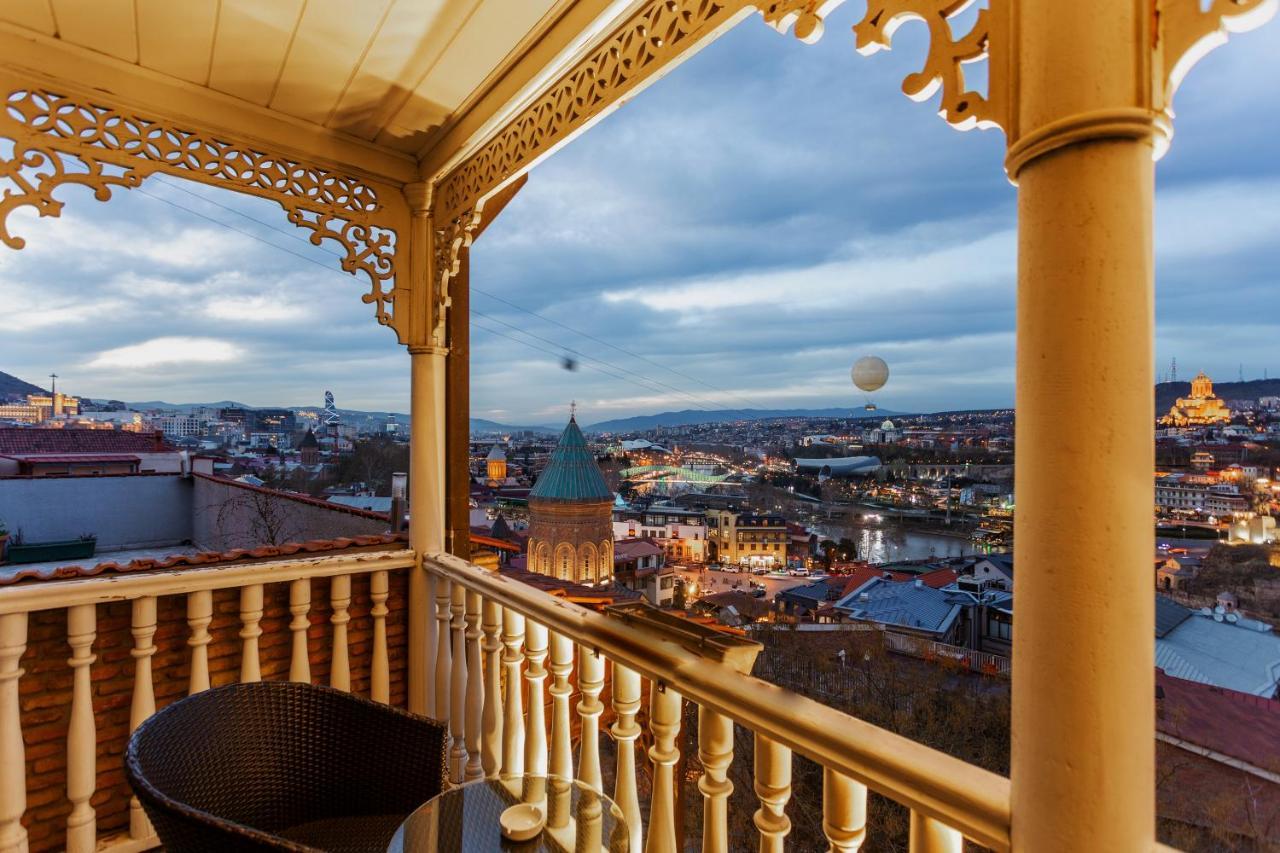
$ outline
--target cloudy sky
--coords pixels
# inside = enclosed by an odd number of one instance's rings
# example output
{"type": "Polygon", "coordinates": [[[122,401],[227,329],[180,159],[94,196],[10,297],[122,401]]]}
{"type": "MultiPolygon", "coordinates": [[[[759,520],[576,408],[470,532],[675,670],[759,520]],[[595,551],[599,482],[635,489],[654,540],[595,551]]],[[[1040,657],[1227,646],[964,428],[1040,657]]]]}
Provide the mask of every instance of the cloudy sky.
{"type": "MultiPolygon", "coordinates": [[[[671,408],[861,406],[866,398],[849,385],[848,367],[860,354],[877,353],[891,363],[892,379],[875,401],[885,409],[926,410],[1010,405],[1013,399],[1014,193],[1000,171],[1005,141],[998,131],[957,132],[900,93],[901,78],[918,66],[919,33],[903,28],[898,50],[868,58],[856,55],[849,30],[862,4],[852,3],[831,17],[823,41],[807,47],[751,18],[543,164],[473,250],[473,415],[514,423],[557,423],[575,398],[586,422],[671,408]],[[560,366],[567,353],[581,364],[573,373],[560,366]]],[[[275,205],[161,177],[104,205],[72,187],[62,218],[37,220],[25,209],[9,225],[29,242],[24,252],[0,251],[0,369],[37,383],[56,370],[63,388],[87,396],[182,402],[234,399],[253,405],[316,405],[330,388],[344,408],[408,410],[408,357],[360,300],[363,286],[290,226],[275,205]]],[[[1280,21],[1202,60],[1179,92],[1174,147],[1157,168],[1158,371],[1176,356],[1182,378],[1201,368],[1218,378],[1280,376],[1280,21]]]]}

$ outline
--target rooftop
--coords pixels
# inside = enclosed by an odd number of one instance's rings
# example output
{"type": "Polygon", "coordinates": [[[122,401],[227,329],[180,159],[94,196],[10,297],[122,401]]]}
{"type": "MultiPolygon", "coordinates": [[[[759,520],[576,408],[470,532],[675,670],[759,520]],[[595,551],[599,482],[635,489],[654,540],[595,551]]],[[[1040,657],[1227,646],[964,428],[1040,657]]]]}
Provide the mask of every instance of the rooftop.
{"type": "Polygon", "coordinates": [[[614,493],[607,485],[593,455],[590,451],[575,418],[571,418],[561,435],[547,467],[541,474],[529,495],[530,500],[565,502],[614,502],[614,493]]]}
{"type": "Polygon", "coordinates": [[[165,444],[162,436],[158,433],[146,434],[111,430],[69,429],[47,429],[0,427],[0,455],[53,454],[108,454],[175,451],[173,447],[165,444]]]}
{"type": "Polygon", "coordinates": [[[856,619],[941,634],[950,628],[961,611],[961,606],[952,602],[945,592],[914,581],[895,581],[875,577],[837,602],[835,608],[856,619]]]}
{"type": "Polygon", "coordinates": [[[1157,595],[1156,666],[1174,677],[1268,698],[1274,697],[1280,684],[1280,637],[1267,624],[1230,614],[1182,609],[1187,614],[1183,616],[1157,595]],[[1236,621],[1229,621],[1228,616],[1236,616],[1236,621]]]}

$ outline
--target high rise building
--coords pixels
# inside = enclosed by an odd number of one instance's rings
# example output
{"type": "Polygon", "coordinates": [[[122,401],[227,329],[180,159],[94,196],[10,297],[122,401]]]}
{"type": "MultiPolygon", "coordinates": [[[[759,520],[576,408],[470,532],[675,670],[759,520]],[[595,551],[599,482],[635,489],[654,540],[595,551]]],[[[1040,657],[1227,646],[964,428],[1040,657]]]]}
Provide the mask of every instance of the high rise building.
{"type": "Polygon", "coordinates": [[[550,459],[529,495],[530,518],[527,565],[530,571],[584,584],[606,583],[611,580],[613,572],[613,533],[611,519],[614,496],[572,415],[550,459]]]}

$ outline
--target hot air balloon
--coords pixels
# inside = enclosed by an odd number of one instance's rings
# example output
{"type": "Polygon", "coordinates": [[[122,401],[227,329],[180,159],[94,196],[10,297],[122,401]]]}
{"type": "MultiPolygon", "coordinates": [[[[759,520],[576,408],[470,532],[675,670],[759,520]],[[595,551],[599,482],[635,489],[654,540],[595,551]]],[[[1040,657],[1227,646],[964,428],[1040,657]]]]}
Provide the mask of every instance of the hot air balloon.
{"type": "MultiPolygon", "coordinates": [[[[865,392],[870,393],[879,389],[886,384],[889,374],[888,364],[881,358],[874,356],[864,356],[856,361],[851,370],[851,378],[856,387],[865,392]]],[[[877,408],[873,401],[868,400],[865,406],[865,411],[873,411],[877,408]]]]}

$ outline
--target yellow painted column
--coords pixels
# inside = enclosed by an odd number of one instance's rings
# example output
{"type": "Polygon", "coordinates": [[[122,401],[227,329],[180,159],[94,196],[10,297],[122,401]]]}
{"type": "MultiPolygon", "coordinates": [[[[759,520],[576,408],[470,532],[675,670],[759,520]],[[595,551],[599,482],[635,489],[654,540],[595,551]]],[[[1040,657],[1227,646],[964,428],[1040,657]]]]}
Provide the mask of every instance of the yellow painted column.
{"type": "MultiPolygon", "coordinates": [[[[410,505],[410,545],[420,561],[424,554],[441,553],[444,549],[445,494],[444,487],[444,411],[445,355],[433,347],[410,347],[411,363],[410,505]]],[[[438,642],[435,617],[436,585],[443,582],[428,574],[420,565],[411,571],[409,594],[409,633],[410,709],[418,713],[432,713],[434,709],[434,666],[438,642]]]]}
{"type": "Polygon", "coordinates": [[[1154,835],[1154,608],[1150,561],[1153,551],[1153,141],[1164,127],[1158,115],[1143,106],[1151,11],[1138,0],[1024,0],[1016,13],[1018,140],[1010,147],[1009,172],[1019,183],[1015,572],[1016,619],[1013,654],[1012,837],[1014,851],[1150,851],[1154,835]]]}
{"type": "Polygon", "coordinates": [[[441,712],[435,677],[439,639],[437,631],[437,584],[442,584],[422,566],[423,555],[442,553],[445,548],[445,401],[447,349],[438,338],[438,312],[445,309],[433,299],[434,237],[430,206],[432,193],[428,184],[421,182],[404,186],[404,194],[411,214],[408,241],[409,318],[408,345],[411,360],[410,447],[410,546],[418,558],[409,580],[408,647],[408,697],[410,710],[424,715],[441,712]]]}

